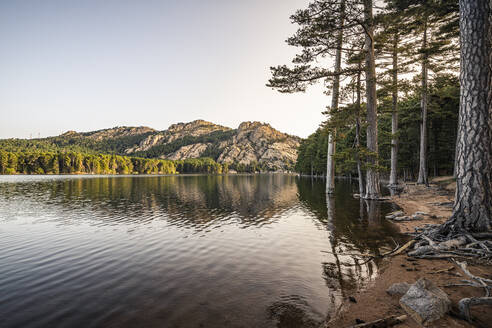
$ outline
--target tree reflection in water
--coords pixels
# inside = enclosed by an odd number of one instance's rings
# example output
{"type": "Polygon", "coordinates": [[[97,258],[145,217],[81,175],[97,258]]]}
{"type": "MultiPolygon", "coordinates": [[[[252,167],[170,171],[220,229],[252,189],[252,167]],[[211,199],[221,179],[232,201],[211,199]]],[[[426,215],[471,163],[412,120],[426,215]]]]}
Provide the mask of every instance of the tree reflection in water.
{"type": "Polygon", "coordinates": [[[396,232],[392,224],[380,218],[390,209],[388,204],[356,200],[352,197],[353,187],[348,181],[338,180],[334,196],[326,199],[323,180],[299,178],[293,175],[269,174],[268,175],[218,176],[18,177],[0,179],[0,220],[3,232],[10,228],[3,241],[4,256],[0,271],[6,277],[14,277],[1,291],[12,300],[3,305],[7,314],[0,318],[18,327],[26,320],[36,323],[38,316],[48,313],[55,314],[46,319],[50,327],[71,310],[74,326],[140,326],[221,327],[316,327],[327,317],[335,316],[344,299],[357,289],[365,287],[378,271],[378,261],[363,263],[365,258],[356,254],[380,254],[387,247],[394,247],[391,238],[396,232]],[[24,281],[9,273],[23,271],[24,281]],[[27,308],[23,302],[31,296],[35,299],[27,308]],[[22,252],[19,263],[11,254],[22,252]],[[77,302],[66,304],[66,297],[73,297],[77,302]],[[85,285],[83,295],[71,291],[78,290],[85,285]],[[88,308],[88,312],[78,311],[82,305],[88,308]],[[31,267],[29,263],[50,263],[31,267]],[[105,290],[105,298],[100,297],[100,290],[105,290]],[[54,254],[53,261],[44,260],[54,254]],[[106,318],[109,308],[112,315],[106,318]]]}
{"type": "Polygon", "coordinates": [[[335,317],[340,310],[345,298],[357,290],[365,287],[376,275],[380,262],[377,260],[366,262],[365,257],[356,255],[379,255],[393,245],[394,239],[398,239],[396,229],[393,224],[384,220],[382,214],[390,211],[391,205],[387,203],[355,199],[351,196],[355,191],[356,185],[352,185],[350,181],[338,181],[334,195],[325,195],[323,181],[315,182],[298,179],[299,199],[312,211],[317,213],[317,217],[325,226],[329,234],[329,249],[326,252],[328,260],[322,263],[323,275],[330,292],[330,304],[327,315],[328,319],[335,317]]]}

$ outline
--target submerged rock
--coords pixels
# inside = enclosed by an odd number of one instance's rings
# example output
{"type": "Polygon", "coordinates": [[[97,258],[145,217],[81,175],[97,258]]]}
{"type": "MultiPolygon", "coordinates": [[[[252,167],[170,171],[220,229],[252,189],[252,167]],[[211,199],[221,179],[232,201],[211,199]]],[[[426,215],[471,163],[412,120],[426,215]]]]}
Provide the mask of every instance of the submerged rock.
{"type": "Polygon", "coordinates": [[[411,285],[407,292],[403,296],[400,300],[400,304],[405,311],[416,321],[420,324],[422,324],[437,320],[444,316],[450,309],[451,302],[445,292],[444,292],[429,280],[421,277],[415,284],[411,285]]]}

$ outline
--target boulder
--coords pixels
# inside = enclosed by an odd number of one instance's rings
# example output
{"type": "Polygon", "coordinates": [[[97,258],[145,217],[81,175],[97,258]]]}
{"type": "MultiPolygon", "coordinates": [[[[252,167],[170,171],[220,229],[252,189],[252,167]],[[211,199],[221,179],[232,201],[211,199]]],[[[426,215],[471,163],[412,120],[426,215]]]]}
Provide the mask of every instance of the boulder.
{"type": "Polygon", "coordinates": [[[406,282],[401,282],[403,283],[395,283],[390,286],[386,291],[388,294],[393,296],[396,295],[404,295],[408,290],[411,286],[412,285],[406,282]]]}
{"type": "Polygon", "coordinates": [[[400,300],[400,304],[405,311],[417,322],[422,325],[439,319],[445,315],[450,309],[451,302],[445,292],[444,292],[428,279],[421,278],[414,284],[407,291],[400,300]]]}

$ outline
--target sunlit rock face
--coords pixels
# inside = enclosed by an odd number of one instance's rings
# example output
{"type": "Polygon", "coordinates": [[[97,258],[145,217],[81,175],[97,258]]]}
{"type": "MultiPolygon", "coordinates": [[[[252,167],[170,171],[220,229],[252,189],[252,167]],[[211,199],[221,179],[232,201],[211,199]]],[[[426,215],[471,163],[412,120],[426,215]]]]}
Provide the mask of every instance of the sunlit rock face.
{"type": "Polygon", "coordinates": [[[149,135],[136,146],[126,150],[127,154],[152,150],[158,153],[158,157],[174,160],[180,160],[215,155],[215,160],[220,163],[239,163],[245,165],[256,163],[270,170],[280,171],[291,170],[297,158],[297,149],[299,145],[300,138],[280,132],[267,124],[256,122],[242,122],[237,129],[233,129],[202,120],[197,120],[189,123],[180,123],[171,125],[168,130],[149,135]],[[207,149],[214,149],[213,153],[207,152],[207,149]],[[170,147],[162,147],[166,144],[170,147]],[[160,153],[157,149],[163,149],[160,153]],[[151,148],[161,146],[160,148],[151,148]]]}
{"type": "Polygon", "coordinates": [[[299,145],[299,138],[282,133],[273,128],[269,124],[265,124],[258,122],[243,122],[239,126],[235,135],[229,140],[220,143],[220,148],[223,149],[217,160],[222,163],[235,161],[246,165],[252,162],[257,162],[264,165],[272,170],[286,170],[293,166],[297,158],[297,149],[299,145]]]}
{"type": "Polygon", "coordinates": [[[127,154],[133,153],[139,151],[145,151],[156,145],[160,143],[160,141],[165,137],[161,134],[152,134],[147,137],[138,144],[140,145],[130,148],[126,149],[125,152],[127,154]]]}
{"type": "Polygon", "coordinates": [[[209,134],[216,131],[228,131],[233,129],[202,120],[197,120],[187,123],[179,123],[171,125],[164,133],[168,136],[166,142],[171,142],[178,139],[185,137],[197,137],[209,134]]]}
{"type": "Polygon", "coordinates": [[[233,163],[245,165],[256,164],[264,170],[275,171],[287,171],[292,170],[297,158],[297,149],[301,138],[283,133],[264,123],[258,122],[242,122],[237,129],[233,129],[202,120],[196,120],[191,122],[173,124],[165,131],[158,131],[148,127],[120,127],[83,133],[68,131],[59,137],[69,139],[75,142],[88,138],[102,144],[109,144],[116,145],[113,152],[132,156],[153,157],[175,160],[204,157],[211,157],[219,163],[233,163]]]}
{"type": "Polygon", "coordinates": [[[164,158],[172,160],[179,160],[189,158],[199,158],[201,155],[207,148],[210,144],[196,143],[197,144],[193,144],[185,146],[180,147],[178,150],[168,155],[161,156],[164,158]]]}

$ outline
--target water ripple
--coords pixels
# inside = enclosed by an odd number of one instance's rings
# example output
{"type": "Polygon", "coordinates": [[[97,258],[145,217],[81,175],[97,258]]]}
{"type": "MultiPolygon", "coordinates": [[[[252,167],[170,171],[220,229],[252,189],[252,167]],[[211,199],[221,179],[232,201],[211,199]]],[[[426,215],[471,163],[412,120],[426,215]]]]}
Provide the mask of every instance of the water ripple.
{"type": "MultiPolygon", "coordinates": [[[[341,291],[364,287],[377,273],[377,263],[369,263],[363,266],[340,268],[331,252],[349,250],[354,253],[377,253],[395,234],[394,228],[380,217],[391,208],[382,207],[375,217],[360,203],[350,196],[351,184],[338,184],[335,204],[325,202],[322,183],[286,175],[273,174],[246,176],[149,176],[32,176],[0,177],[0,319],[3,327],[198,327],[247,327],[315,327],[340,303],[341,291]]],[[[353,257],[339,256],[341,262],[353,262],[353,257]]]]}

